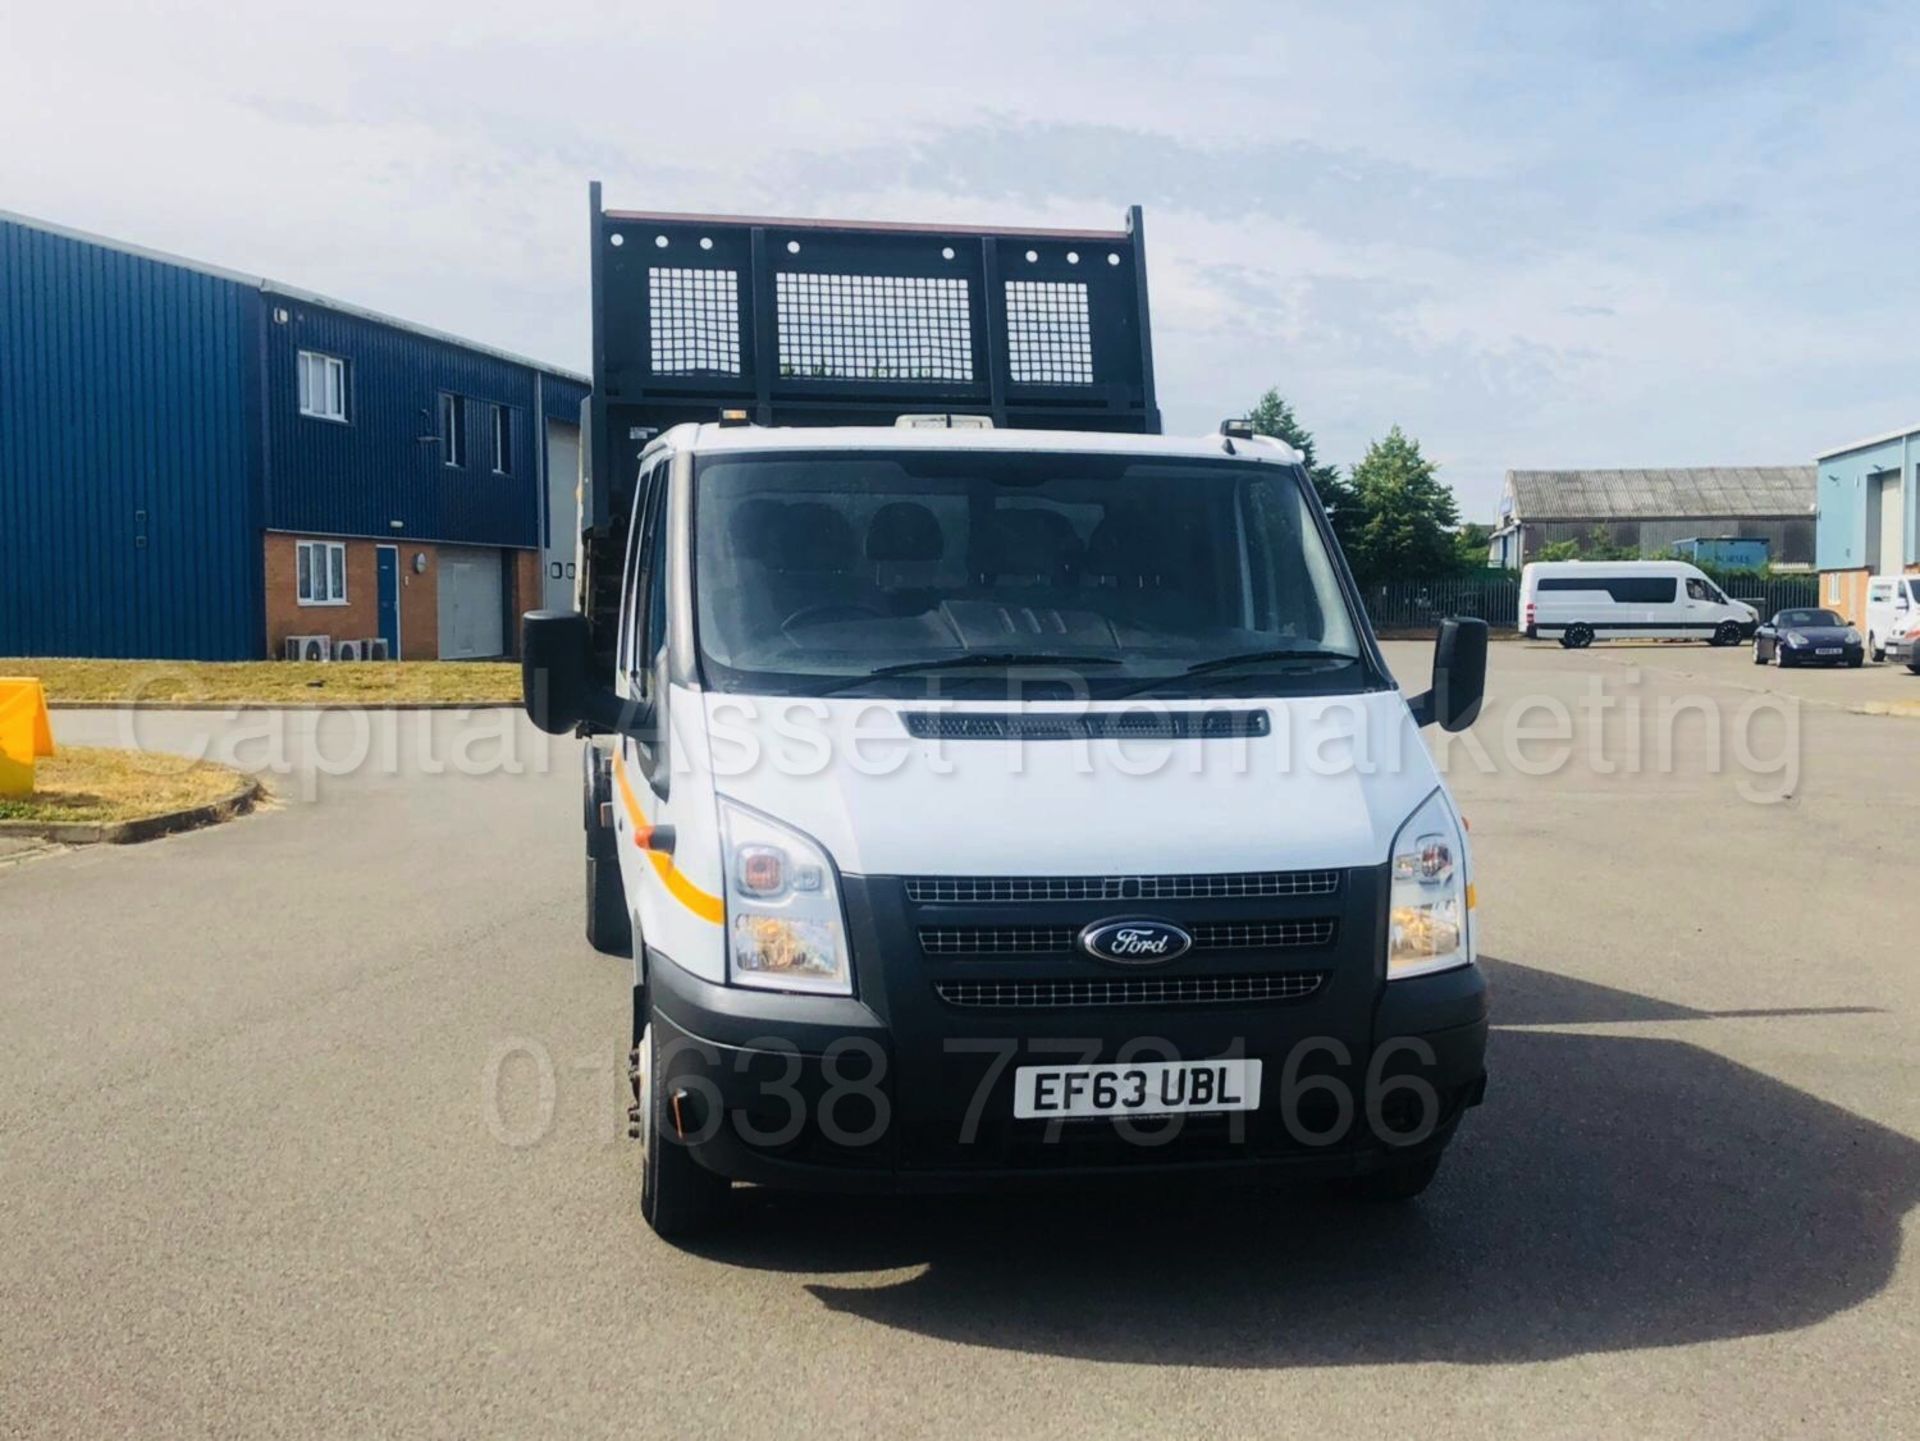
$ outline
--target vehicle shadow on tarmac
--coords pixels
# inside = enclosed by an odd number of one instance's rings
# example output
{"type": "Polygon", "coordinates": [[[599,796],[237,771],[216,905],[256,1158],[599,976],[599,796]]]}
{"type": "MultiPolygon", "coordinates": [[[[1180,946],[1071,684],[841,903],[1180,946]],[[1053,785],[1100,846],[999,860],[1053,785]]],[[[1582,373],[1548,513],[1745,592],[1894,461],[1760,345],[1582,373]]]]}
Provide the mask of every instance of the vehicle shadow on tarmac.
{"type": "MultiPolygon", "coordinates": [[[[1681,1039],[1508,1030],[1493,1033],[1488,1105],[1469,1114],[1433,1188],[1412,1206],[1360,1208],[1313,1188],[1097,1192],[1018,1197],[864,1201],[749,1193],[741,1225],[702,1254],[745,1267],[813,1274],[920,1268],[908,1280],[808,1285],[828,1307],[888,1326],[973,1345],[1104,1361],[1238,1367],[1425,1361],[1512,1362],[1778,1332],[1810,1324],[1865,1301],[1887,1284],[1898,1260],[1903,1214],[1920,1199],[1920,1144],[1681,1039]]],[[[1504,1025],[1705,1020],[1709,1014],[1499,961],[1487,962],[1504,1025]]]]}

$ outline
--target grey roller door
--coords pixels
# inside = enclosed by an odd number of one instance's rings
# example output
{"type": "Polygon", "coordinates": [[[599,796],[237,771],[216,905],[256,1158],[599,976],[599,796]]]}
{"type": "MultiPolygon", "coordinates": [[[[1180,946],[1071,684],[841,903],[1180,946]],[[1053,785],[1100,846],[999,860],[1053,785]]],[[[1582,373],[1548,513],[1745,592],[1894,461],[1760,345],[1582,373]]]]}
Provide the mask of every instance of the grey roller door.
{"type": "Polygon", "coordinates": [[[438,560],[438,610],[439,652],[441,659],[465,659],[495,657],[504,655],[504,616],[503,553],[496,550],[466,550],[442,548],[438,560]]]}

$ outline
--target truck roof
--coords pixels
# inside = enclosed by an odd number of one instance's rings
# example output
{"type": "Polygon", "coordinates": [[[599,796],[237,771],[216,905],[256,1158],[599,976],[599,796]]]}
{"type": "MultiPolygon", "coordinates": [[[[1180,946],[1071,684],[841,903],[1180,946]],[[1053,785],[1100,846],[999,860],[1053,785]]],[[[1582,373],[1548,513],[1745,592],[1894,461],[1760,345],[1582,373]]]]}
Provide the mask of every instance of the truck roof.
{"type": "Polygon", "coordinates": [[[1041,429],[963,429],[867,426],[768,427],[710,422],[676,426],[656,441],[700,453],[843,450],[987,450],[992,451],[1120,454],[1193,459],[1230,457],[1288,465],[1300,463],[1301,456],[1284,442],[1267,437],[1229,439],[1219,434],[1190,436],[1041,429]]]}

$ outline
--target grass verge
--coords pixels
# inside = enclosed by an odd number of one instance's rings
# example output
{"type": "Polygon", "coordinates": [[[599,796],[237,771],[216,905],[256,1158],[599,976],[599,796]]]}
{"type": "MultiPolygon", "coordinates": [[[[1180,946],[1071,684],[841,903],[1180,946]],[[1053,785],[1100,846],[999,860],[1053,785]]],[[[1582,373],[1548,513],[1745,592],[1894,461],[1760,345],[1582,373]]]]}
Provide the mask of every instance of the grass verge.
{"type": "Polygon", "coordinates": [[[0,675],[42,679],[50,705],[66,702],[119,702],[151,705],[236,703],[293,706],[373,704],[389,705],[518,703],[521,695],[520,666],[510,662],[215,662],[31,658],[0,658],[0,675]]]}
{"type": "Polygon", "coordinates": [[[116,825],[214,804],[245,784],[245,777],[224,766],[156,753],[102,748],[62,746],[55,755],[37,762],[34,793],[26,797],[0,796],[0,822],[21,822],[39,825],[116,825]]]}

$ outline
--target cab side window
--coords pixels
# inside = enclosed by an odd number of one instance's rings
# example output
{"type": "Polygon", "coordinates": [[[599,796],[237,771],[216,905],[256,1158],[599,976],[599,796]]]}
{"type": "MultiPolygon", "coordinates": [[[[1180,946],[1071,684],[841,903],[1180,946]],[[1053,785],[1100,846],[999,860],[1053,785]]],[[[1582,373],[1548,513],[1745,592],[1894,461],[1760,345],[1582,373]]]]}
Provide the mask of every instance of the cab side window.
{"type": "Polygon", "coordinates": [[[671,456],[662,456],[647,469],[637,490],[625,605],[626,623],[622,654],[635,697],[644,702],[653,700],[656,686],[655,662],[666,635],[664,522],[671,456]]]}
{"type": "Polygon", "coordinates": [[[1698,600],[1708,600],[1712,597],[1706,582],[1696,579],[1688,579],[1686,583],[1686,591],[1689,599],[1698,600]]]}
{"type": "Polygon", "coordinates": [[[641,548],[640,538],[641,520],[645,513],[645,502],[653,471],[651,466],[642,471],[636,483],[633,514],[629,522],[627,544],[625,549],[615,664],[619,670],[630,673],[635,631],[639,621],[636,604],[636,575],[641,548]]]}

